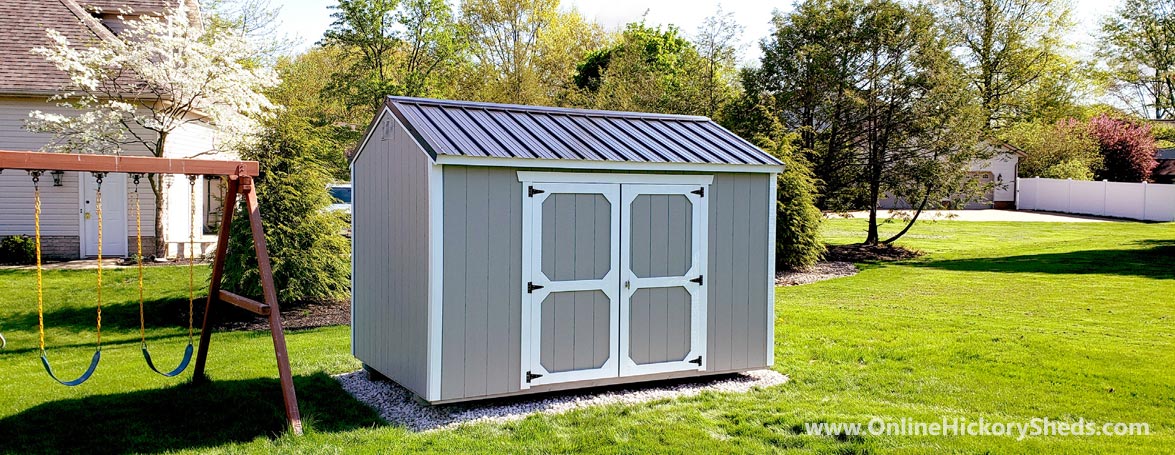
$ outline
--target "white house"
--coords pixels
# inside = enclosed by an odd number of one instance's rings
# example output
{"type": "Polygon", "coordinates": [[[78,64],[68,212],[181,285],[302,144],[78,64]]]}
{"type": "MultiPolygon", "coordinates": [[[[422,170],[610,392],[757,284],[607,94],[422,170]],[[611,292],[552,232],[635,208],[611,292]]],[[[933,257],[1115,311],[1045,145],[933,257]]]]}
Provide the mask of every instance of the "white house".
{"type": "MultiPolygon", "coordinates": [[[[117,40],[125,22],[145,14],[159,14],[170,2],[187,1],[192,11],[198,11],[195,0],[2,0],[0,4],[0,98],[0,150],[37,151],[51,139],[50,135],[27,132],[24,127],[31,111],[37,110],[75,115],[74,111],[57,107],[49,98],[65,86],[69,78],[42,57],[30,52],[35,47],[50,46],[45,29],[54,29],[76,44],[97,40],[117,40]],[[129,9],[135,13],[119,18],[118,10],[129,9]]],[[[97,220],[95,214],[95,178],[88,173],[68,172],[41,177],[43,251],[47,258],[65,259],[97,255],[97,220]]],[[[136,253],[134,187],[128,175],[112,175],[103,182],[103,256],[126,256],[136,253]]],[[[33,187],[31,179],[24,171],[0,172],[0,236],[32,235],[34,231],[33,187]]],[[[187,179],[164,177],[165,193],[163,236],[168,246],[167,257],[186,254],[189,236],[190,185],[187,179]]],[[[197,254],[210,251],[215,242],[215,229],[219,222],[221,184],[218,179],[200,179],[195,186],[197,254]]],[[[167,139],[167,157],[234,158],[223,154],[213,154],[213,129],[201,123],[191,123],[172,133],[167,139]]],[[[144,255],[154,255],[154,199],[148,182],[144,178],[140,186],[144,255]]],[[[149,155],[149,151],[141,148],[123,151],[131,155],[149,155]]]]}
{"type": "MultiPolygon", "coordinates": [[[[1009,144],[993,139],[987,139],[979,145],[992,155],[990,159],[976,160],[970,164],[969,174],[982,184],[995,183],[980,199],[966,205],[964,209],[983,209],[987,208],[1004,209],[1016,209],[1016,181],[1019,159],[1024,156],[1024,152],[1009,144]]],[[[902,199],[888,195],[879,201],[878,207],[884,209],[906,209],[911,208],[911,204],[902,199]]]]}

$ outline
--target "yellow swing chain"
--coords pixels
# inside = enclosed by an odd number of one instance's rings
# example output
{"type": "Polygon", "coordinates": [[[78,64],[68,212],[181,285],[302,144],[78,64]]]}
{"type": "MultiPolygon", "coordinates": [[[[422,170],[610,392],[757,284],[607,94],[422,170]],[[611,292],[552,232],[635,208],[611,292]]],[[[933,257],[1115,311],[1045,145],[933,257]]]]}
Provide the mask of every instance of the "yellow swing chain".
{"type": "Polygon", "coordinates": [[[44,328],[42,261],[42,249],[40,228],[41,200],[39,190],[39,179],[43,171],[30,171],[34,187],[34,211],[35,233],[36,273],[38,326],[39,332],[39,345],[41,352],[44,352],[46,347],[44,328]]]}
{"type": "MultiPolygon", "coordinates": [[[[42,203],[39,190],[39,179],[44,171],[30,171],[34,187],[34,219],[35,237],[37,301],[39,345],[40,350],[44,353],[46,345],[45,339],[44,320],[43,297],[44,293],[41,230],[41,223],[42,203]]],[[[98,226],[97,239],[98,264],[97,269],[97,345],[101,347],[102,297],[102,259],[103,225],[101,191],[102,180],[105,174],[101,173],[94,173],[97,181],[97,188],[95,200],[98,226]]]]}
{"type": "Polygon", "coordinates": [[[189,252],[188,256],[189,262],[189,323],[188,331],[189,343],[193,342],[193,332],[194,318],[193,314],[194,308],[194,274],[196,214],[196,190],[195,188],[197,176],[193,175],[189,175],[190,191],[190,218],[189,241],[189,252]]]}
{"type": "Polygon", "coordinates": [[[97,222],[97,327],[96,331],[97,335],[97,346],[101,346],[102,335],[101,331],[102,327],[102,306],[103,302],[102,297],[103,284],[102,280],[103,276],[103,220],[102,197],[102,184],[106,173],[94,173],[97,185],[95,199],[97,222]]]}
{"type": "Polygon", "coordinates": [[[135,214],[136,226],[137,256],[138,280],[138,296],[140,323],[140,330],[142,346],[146,346],[145,333],[144,299],[144,279],[142,238],[141,219],[141,209],[139,189],[140,181],[142,176],[139,174],[133,174],[134,192],[135,214]]]}

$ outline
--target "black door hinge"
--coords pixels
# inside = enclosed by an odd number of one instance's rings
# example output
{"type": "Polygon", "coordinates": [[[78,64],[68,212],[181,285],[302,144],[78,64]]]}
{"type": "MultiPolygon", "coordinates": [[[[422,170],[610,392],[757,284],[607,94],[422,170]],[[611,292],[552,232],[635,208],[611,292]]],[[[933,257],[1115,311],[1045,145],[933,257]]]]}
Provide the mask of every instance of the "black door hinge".
{"type": "Polygon", "coordinates": [[[702,363],[702,356],[698,356],[697,358],[690,360],[689,359],[689,363],[697,364],[700,367],[702,363]]]}
{"type": "Polygon", "coordinates": [[[701,197],[705,197],[705,187],[701,187],[698,189],[690,192],[693,194],[697,194],[701,197]]]}
{"type": "Polygon", "coordinates": [[[532,186],[528,186],[528,197],[534,197],[534,195],[547,192],[545,190],[537,189],[532,186]]]}
{"type": "Polygon", "coordinates": [[[535,374],[530,371],[529,370],[526,374],[526,383],[530,383],[535,379],[542,377],[543,375],[539,374],[535,374]]]}
{"type": "Polygon", "coordinates": [[[527,293],[532,293],[536,290],[544,288],[544,286],[538,285],[536,285],[532,282],[528,282],[527,289],[527,293]]]}
{"type": "Polygon", "coordinates": [[[703,275],[699,275],[698,277],[690,280],[688,281],[693,282],[698,284],[701,285],[703,284],[703,275]]]}

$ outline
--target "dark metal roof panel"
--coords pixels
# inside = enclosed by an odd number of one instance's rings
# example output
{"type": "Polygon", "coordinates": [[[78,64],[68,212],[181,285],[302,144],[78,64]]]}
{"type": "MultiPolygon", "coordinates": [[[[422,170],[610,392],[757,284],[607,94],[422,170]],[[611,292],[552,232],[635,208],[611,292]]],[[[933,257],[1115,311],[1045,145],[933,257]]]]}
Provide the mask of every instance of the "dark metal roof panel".
{"type": "Polygon", "coordinates": [[[425,146],[439,155],[483,157],[619,161],[634,162],[781,165],[778,160],[705,117],[512,105],[402,97],[388,97],[387,106],[426,142],[425,146]]]}

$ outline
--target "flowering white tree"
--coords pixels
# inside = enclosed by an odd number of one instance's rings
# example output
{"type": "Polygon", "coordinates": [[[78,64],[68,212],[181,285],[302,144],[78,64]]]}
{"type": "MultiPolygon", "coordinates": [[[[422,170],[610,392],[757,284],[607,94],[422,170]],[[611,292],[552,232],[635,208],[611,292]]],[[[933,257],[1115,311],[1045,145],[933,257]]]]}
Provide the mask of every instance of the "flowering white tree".
{"type": "MultiPolygon", "coordinates": [[[[208,149],[194,153],[202,155],[237,149],[253,141],[260,120],[275,108],[261,91],[279,84],[276,72],[249,59],[254,54],[243,36],[231,30],[208,32],[190,16],[184,1],[158,16],[144,15],[128,21],[124,30],[118,37],[109,36],[86,43],[73,43],[55,30],[46,30],[52,46],[32,49],[69,76],[70,81],[54,99],[59,106],[77,110],[77,115],[64,115],[39,111],[32,111],[25,127],[30,131],[51,133],[54,137],[42,150],[69,153],[121,154],[127,147],[144,148],[157,157],[167,156],[168,136],[187,125],[200,124],[212,129],[215,136],[208,149]]],[[[153,174],[149,178],[156,205],[155,226],[157,255],[164,251],[163,222],[166,208],[162,176],[153,174]]]]}

